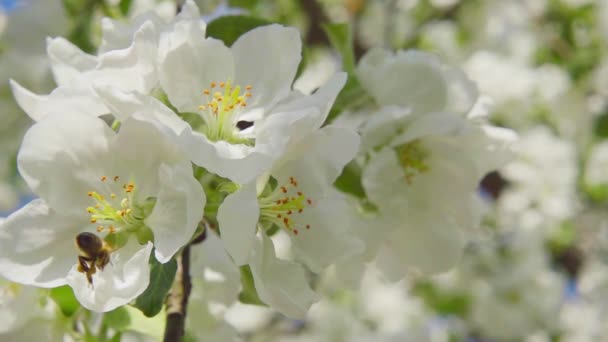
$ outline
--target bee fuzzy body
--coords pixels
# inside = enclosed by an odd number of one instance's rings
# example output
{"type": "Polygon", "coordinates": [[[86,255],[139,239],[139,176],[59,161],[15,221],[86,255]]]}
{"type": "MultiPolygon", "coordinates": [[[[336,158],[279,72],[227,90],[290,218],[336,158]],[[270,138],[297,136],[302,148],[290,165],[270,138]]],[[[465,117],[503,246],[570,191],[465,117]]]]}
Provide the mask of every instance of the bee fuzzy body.
{"type": "Polygon", "coordinates": [[[93,281],[92,277],[97,271],[98,268],[101,272],[110,261],[111,250],[105,241],[93,233],[85,232],[77,235],[75,241],[80,253],[78,257],[78,271],[85,274],[90,285],[93,286],[93,281]]]}

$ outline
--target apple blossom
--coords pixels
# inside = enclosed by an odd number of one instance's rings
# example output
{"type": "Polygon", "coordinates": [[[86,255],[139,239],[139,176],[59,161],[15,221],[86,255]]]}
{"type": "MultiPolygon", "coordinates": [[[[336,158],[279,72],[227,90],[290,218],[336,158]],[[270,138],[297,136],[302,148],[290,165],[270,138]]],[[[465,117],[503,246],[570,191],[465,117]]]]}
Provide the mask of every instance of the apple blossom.
{"type": "Polygon", "coordinates": [[[118,133],[113,132],[101,119],[81,114],[56,114],[41,120],[27,132],[18,157],[19,170],[33,192],[40,196],[10,216],[0,227],[0,273],[14,282],[44,287],[54,287],[67,284],[73,288],[76,296],[83,306],[96,311],[108,311],[131,301],[146,289],[149,279],[149,256],[154,246],[156,259],[162,263],[169,261],[174,254],[191,239],[200,220],[205,202],[204,194],[197,181],[192,176],[190,163],[167,135],[159,130],[163,126],[132,119],[123,122],[118,133]],[[92,274],[92,282],[88,281],[78,263],[79,252],[73,240],[83,232],[102,235],[110,251],[109,263],[92,274]]]}
{"type": "Polygon", "coordinates": [[[511,131],[487,125],[484,121],[485,109],[480,101],[471,108],[476,92],[470,81],[460,72],[444,65],[434,58],[424,58],[425,54],[417,52],[400,52],[394,55],[375,49],[363,57],[358,69],[363,87],[369,89],[380,109],[363,109],[358,113],[362,138],[361,156],[358,160],[362,168],[362,184],[368,198],[377,208],[384,241],[378,247],[378,263],[392,279],[400,279],[409,268],[426,272],[439,272],[447,270],[456,263],[466,240],[465,233],[478,225],[479,215],[475,196],[478,183],[486,173],[504,164],[510,156],[509,146],[515,137],[511,131]],[[400,89],[414,88],[412,95],[403,96],[400,89]],[[382,71],[373,75],[373,67],[382,71]]]}

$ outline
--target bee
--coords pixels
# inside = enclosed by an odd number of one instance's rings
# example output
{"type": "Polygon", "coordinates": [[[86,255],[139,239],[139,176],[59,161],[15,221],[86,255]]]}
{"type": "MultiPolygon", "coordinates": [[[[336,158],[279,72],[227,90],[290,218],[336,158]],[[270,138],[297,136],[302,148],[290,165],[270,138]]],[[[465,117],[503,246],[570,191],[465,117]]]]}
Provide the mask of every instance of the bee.
{"type": "Polygon", "coordinates": [[[97,268],[102,271],[106,265],[110,262],[110,257],[111,249],[107,243],[96,235],[88,232],[83,232],[76,236],[75,241],[77,246],[80,251],[80,255],[78,257],[78,271],[85,274],[90,285],[93,286],[92,275],[96,273],[97,268]]]}

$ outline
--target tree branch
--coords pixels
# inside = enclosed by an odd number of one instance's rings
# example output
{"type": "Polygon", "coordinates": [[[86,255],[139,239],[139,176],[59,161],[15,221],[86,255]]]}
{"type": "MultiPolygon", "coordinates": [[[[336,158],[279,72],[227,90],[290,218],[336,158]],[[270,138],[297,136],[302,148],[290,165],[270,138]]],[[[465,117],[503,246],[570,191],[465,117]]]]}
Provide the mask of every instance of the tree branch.
{"type": "Polygon", "coordinates": [[[184,335],[188,301],[191,289],[190,268],[190,246],[188,245],[183,249],[182,254],[176,257],[178,267],[174,282],[167,297],[166,304],[167,312],[166,325],[164,337],[164,342],[177,342],[182,341],[184,335]]]}

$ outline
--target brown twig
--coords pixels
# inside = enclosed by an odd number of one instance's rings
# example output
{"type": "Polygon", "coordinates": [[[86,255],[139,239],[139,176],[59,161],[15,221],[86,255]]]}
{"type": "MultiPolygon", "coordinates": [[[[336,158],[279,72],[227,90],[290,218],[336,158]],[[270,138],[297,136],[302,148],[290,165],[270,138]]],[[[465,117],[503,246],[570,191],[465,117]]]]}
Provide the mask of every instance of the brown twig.
{"type": "Polygon", "coordinates": [[[182,341],[184,335],[188,301],[191,289],[190,268],[190,246],[186,246],[177,258],[177,270],[175,279],[167,297],[166,304],[167,312],[166,325],[164,337],[164,342],[177,342],[182,341]]]}

